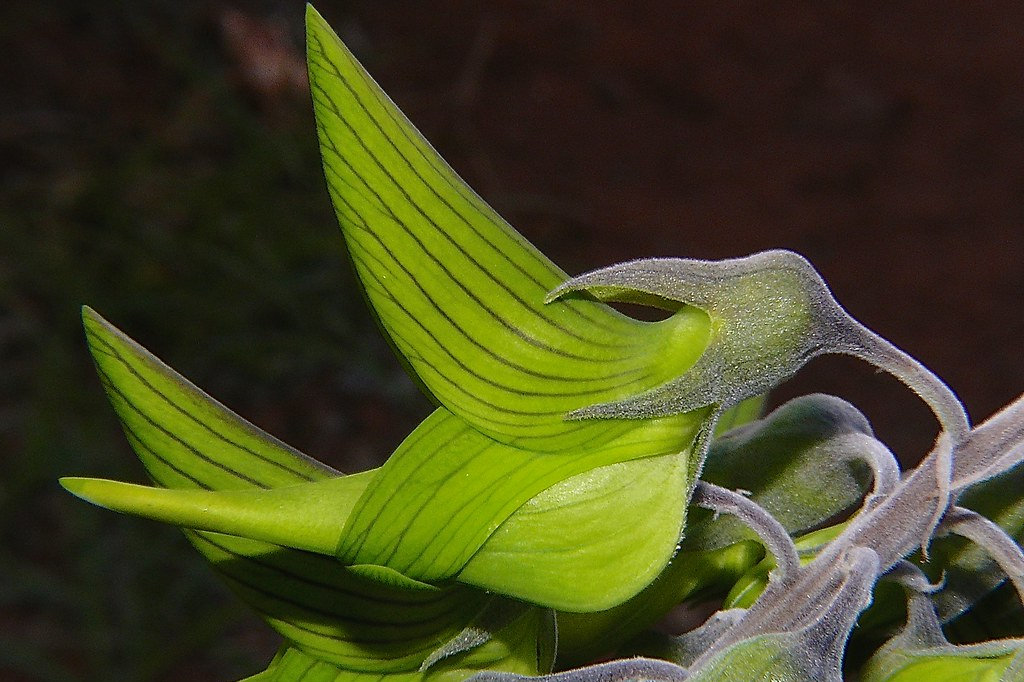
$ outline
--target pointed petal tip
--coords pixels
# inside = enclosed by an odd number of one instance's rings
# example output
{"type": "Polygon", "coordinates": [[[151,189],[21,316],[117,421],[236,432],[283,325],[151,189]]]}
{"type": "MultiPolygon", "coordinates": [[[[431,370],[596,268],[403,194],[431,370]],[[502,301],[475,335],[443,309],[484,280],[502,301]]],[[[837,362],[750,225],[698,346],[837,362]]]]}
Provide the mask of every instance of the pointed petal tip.
{"type": "Polygon", "coordinates": [[[72,494],[76,495],[82,481],[86,480],[79,477],[62,477],[58,479],[59,485],[72,494]]]}
{"type": "Polygon", "coordinates": [[[87,325],[104,320],[94,309],[87,305],[81,305],[81,316],[84,324],[87,325]]]}
{"type": "Polygon", "coordinates": [[[106,506],[101,502],[97,502],[97,497],[102,498],[102,488],[104,483],[113,483],[113,482],[100,479],[85,477],[60,477],[58,482],[65,490],[80,499],[98,506],[106,506]],[[100,495],[95,494],[100,491],[100,495]]]}
{"type": "Polygon", "coordinates": [[[87,305],[82,305],[81,312],[83,325],[86,330],[99,330],[118,331],[113,325],[94,309],[87,305]]]}
{"type": "MultiPolygon", "coordinates": [[[[330,25],[320,12],[316,8],[312,3],[308,2],[305,5],[305,27],[307,35],[326,32],[330,34],[335,33],[330,25]]],[[[309,42],[307,38],[307,51],[309,48],[309,42]]]]}

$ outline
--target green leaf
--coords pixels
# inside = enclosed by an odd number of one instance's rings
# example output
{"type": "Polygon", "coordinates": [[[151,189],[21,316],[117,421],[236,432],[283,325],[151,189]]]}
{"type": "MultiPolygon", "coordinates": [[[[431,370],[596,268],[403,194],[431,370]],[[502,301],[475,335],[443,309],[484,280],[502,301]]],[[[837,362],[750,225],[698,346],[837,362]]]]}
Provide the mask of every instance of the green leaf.
{"type": "Polygon", "coordinates": [[[686,371],[698,358],[709,336],[707,315],[685,305],[668,320],[650,324],[633,320],[596,301],[576,300],[544,305],[545,295],[567,276],[513,230],[454,173],[368,75],[317,12],[307,8],[307,42],[310,82],[327,183],[358,277],[387,337],[435,399],[474,427],[496,439],[541,451],[558,451],[621,434],[631,425],[613,421],[596,424],[565,423],[564,414],[596,402],[619,399],[653,388],[686,371]]]}

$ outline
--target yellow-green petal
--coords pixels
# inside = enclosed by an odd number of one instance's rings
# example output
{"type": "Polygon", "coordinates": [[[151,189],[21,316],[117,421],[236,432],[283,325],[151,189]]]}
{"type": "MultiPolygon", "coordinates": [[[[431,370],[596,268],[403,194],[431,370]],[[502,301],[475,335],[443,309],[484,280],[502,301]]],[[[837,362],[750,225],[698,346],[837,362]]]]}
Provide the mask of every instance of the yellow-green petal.
{"type": "Polygon", "coordinates": [[[359,672],[335,665],[298,648],[287,649],[266,673],[269,682],[373,682],[459,682],[482,670],[497,670],[525,675],[534,675],[550,671],[554,635],[553,620],[543,609],[527,608],[516,618],[496,632],[483,644],[470,650],[445,659],[425,670],[418,669],[388,673],[359,672]]]}
{"type": "Polygon", "coordinates": [[[512,596],[553,607],[595,610],[609,607],[614,592],[624,599],[644,586],[669,559],[681,534],[690,475],[688,449],[695,435],[689,419],[654,420],[640,425],[610,443],[595,442],[590,449],[556,455],[532,452],[496,441],[468,426],[462,419],[440,408],[409,436],[371,481],[346,525],[338,555],[344,563],[387,565],[417,580],[436,581],[452,577],[512,596]],[[661,521],[646,538],[636,534],[618,538],[618,557],[598,548],[611,538],[619,524],[609,522],[608,496],[613,496],[615,505],[650,513],[661,521]],[[617,587],[567,580],[547,583],[543,576],[560,571],[567,575],[594,570],[617,587]],[[545,533],[538,534],[535,525],[511,516],[539,509],[550,512],[545,533]],[[571,504],[557,511],[546,501],[528,509],[524,505],[554,486],[547,499],[572,497],[571,504]],[[510,524],[468,572],[463,569],[505,522],[510,524]],[[648,457],[654,462],[589,474],[593,470],[620,462],[648,457]],[[537,563],[525,566],[511,560],[512,547],[537,559],[537,563]],[[618,472],[645,471],[647,485],[627,477],[615,480],[618,472]],[[572,585],[576,594],[563,592],[572,585]],[[646,566],[637,574],[638,563],[646,566]]]}
{"type": "MultiPolygon", "coordinates": [[[[483,607],[485,594],[464,586],[430,587],[394,574],[389,581],[347,568],[334,558],[255,539],[188,529],[186,536],[236,593],[292,644],[346,669],[370,672],[414,671],[439,643],[457,635],[483,607]]],[[[237,507],[246,495],[290,495],[273,489],[324,483],[345,492],[335,501],[339,529],[367,475],[356,475],[351,482],[335,480],[340,474],[273,438],[214,400],[91,310],[86,308],[83,315],[89,343],[98,371],[133,448],[156,484],[187,495],[230,490],[237,507]]],[[[180,506],[174,513],[195,514],[183,501],[164,500],[180,506]]],[[[110,484],[104,493],[140,492],[110,484]]],[[[291,542],[282,529],[281,542],[291,542]]]]}
{"type": "Polygon", "coordinates": [[[682,373],[696,361],[708,337],[706,314],[685,306],[670,318],[653,324],[635,321],[596,301],[561,301],[545,306],[545,295],[567,276],[518,234],[455,174],[362,68],[323,19],[310,7],[307,13],[307,45],[311,89],[328,187],[359,279],[385,333],[419,379],[441,404],[495,439],[527,443],[534,450],[559,450],[588,441],[594,433],[620,433],[620,424],[581,425],[564,423],[563,414],[594,403],[624,398],[659,385],[682,373]]]}

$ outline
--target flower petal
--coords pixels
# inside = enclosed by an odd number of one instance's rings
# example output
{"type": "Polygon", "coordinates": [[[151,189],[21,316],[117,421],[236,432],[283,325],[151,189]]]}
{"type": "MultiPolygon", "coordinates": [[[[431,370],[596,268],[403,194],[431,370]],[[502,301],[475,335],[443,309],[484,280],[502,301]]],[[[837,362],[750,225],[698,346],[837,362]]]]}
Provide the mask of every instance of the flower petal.
{"type": "Polygon", "coordinates": [[[537,450],[557,450],[588,441],[596,431],[621,433],[621,425],[565,424],[563,414],[593,403],[618,399],[652,388],[685,371],[698,357],[708,337],[707,315],[685,306],[667,320],[651,324],[633,320],[596,301],[574,300],[545,305],[545,295],[567,276],[518,234],[455,174],[362,68],[322,18],[310,7],[307,13],[307,44],[311,89],[328,187],[357,273],[369,303],[397,352],[437,401],[478,429],[503,442],[513,440],[537,450]]]}

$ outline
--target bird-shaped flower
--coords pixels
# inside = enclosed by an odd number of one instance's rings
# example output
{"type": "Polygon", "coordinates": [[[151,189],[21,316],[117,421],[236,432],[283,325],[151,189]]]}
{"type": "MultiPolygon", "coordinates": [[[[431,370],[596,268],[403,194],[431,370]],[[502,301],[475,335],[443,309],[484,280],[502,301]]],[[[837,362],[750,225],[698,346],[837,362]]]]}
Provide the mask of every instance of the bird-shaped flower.
{"type": "Polygon", "coordinates": [[[786,251],[733,261],[639,261],[571,280],[502,219],[455,174],[367,74],[315,10],[306,11],[309,77],[327,184],[365,298],[397,354],[437,407],[378,469],[345,476],[266,434],[205,394],[88,308],[83,312],[87,336],[100,376],[132,446],[158,488],[84,478],[62,479],[69,491],[102,506],[179,525],[238,593],[287,639],[288,646],[261,679],[293,679],[295,670],[319,671],[310,680],[364,675],[464,677],[481,668],[528,674],[548,671],[555,652],[552,610],[593,613],[622,605],[650,584],[669,563],[683,534],[687,505],[717,422],[725,410],[756,416],[743,402],[792,374],[808,358],[826,351],[865,356],[926,389],[920,391],[952,429],[962,417],[941,392],[928,393],[928,372],[900,356],[878,354],[881,345],[842,311],[806,261],[786,251]],[[670,316],[658,322],[639,322],[616,311],[600,299],[629,299],[669,308],[670,316]]]}

